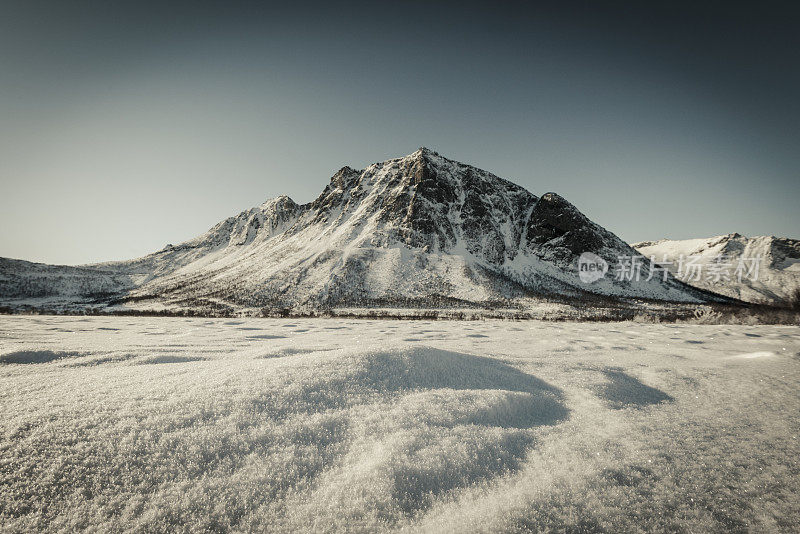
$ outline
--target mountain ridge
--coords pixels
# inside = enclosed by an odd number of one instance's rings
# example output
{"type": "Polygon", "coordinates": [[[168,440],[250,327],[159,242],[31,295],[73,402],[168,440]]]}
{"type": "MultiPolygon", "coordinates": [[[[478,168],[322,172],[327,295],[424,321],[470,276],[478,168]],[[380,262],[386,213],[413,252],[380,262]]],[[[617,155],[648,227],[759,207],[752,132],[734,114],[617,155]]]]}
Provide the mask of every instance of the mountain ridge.
{"type": "Polygon", "coordinates": [[[800,291],[800,240],[773,236],[756,236],[748,237],[738,233],[732,233],[712,237],[681,240],[666,239],[633,243],[633,247],[646,256],[651,256],[658,262],[663,263],[677,276],[682,261],[688,263],[689,258],[697,258],[693,262],[700,279],[685,280],[697,287],[749,302],[763,304],[794,305],[800,291]],[[737,273],[738,268],[755,270],[740,278],[737,273]],[[728,278],[715,279],[718,272],[726,273],[728,278]],[[713,270],[714,276],[708,276],[708,269],[713,270]],[[758,259],[758,265],[755,269],[752,264],[758,259]]]}
{"type": "MultiPolygon", "coordinates": [[[[300,205],[284,194],[226,219],[195,238],[134,260],[101,263],[81,267],[119,281],[113,305],[182,307],[198,302],[249,310],[265,306],[311,309],[354,304],[369,306],[379,302],[459,302],[480,306],[486,303],[556,296],[574,298],[589,295],[695,303],[726,300],[671,278],[651,277],[649,264],[642,262],[642,280],[617,280],[611,274],[589,285],[577,278],[578,255],[588,251],[607,262],[612,274],[625,256],[640,256],[626,242],[592,221],[560,195],[550,192],[539,197],[522,187],[489,172],[444,157],[424,146],[410,155],[374,163],[361,170],[346,166],[338,170],[314,200],[300,205]]],[[[6,289],[28,275],[7,265],[0,269],[0,289],[6,289]]],[[[54,297],[60,292],[57,282],[51,287],[54,297]]]]}

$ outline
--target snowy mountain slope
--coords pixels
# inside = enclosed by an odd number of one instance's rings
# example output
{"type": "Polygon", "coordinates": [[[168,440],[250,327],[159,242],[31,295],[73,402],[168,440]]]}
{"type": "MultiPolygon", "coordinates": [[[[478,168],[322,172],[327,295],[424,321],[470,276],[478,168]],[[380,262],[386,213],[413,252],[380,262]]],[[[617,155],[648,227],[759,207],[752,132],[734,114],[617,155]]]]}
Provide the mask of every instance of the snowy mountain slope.
{"type": "Polygon", "coordinates": [[[14,299],[64,299],[69,302],[77,300],[88,301],[105,298],[112,294],[131,289],[137,285],[135,280],[130,276],[117,270],[88,267],[58,266],[5,258],[0,259],[0,300],[7,302],[14,299]]]}
{"type": "Polygon", "coordinates": [[[574,206],[553,192],[537,197],[521,187],[485,171],[443,157],[425,147],[407,156],[376,163],[361,171],[346,167],[338,171],[315,201],[300,206],[287,197],[279,197],[222,222],[200,237],[135,260],[83,266],[83,270],[101,277],[113,272],[118,302],[130,307],[145,307],[155,303],[176,307],[219,306],[235,309],[269,307],[316,309],[322,307],[375,304],[434,306],[451,303],[475,305],[539,296],[579,296],[589,294],[686,302],[718,301],[717,297],[660,274],[647,281],[649,268],[645,261],[639,280],[620,280],[613,275],[622,257],[644,258],[616,236],[589,220],[574,206]],[[610,264],[608,274],[592,284],[579,281],[577,259],[583,252],[592,252],[610,264]]]}
{"type": "Polygon", "coordinates": [[[133,289],[161,276],[171,273],[189,264],[201,264],[204,257],[216,254],[225,254],[226,249],[250,245],[256,238],[265,239],[282,231],[295,220],[299,207],[289,197],[281,196],[222,221],[202,235],[178,245],[168,245],[158,252],[136,259],[78,266],[51,265],[4,258],[0,258],[0,301],[5,302],[16,299],[36,299],[41,303],[54,303],[71,302],[88,304],[114,296],[123,296],[133,289]]]}
{"type": "Polygon", "coordinates": [[[452,161],[424,148],[408,156],[374,164],[361,171],[346,167],[337,172],[316,200],[297,209],[297,218],[284,232],[255,237],[248,246],[232,249],[229,245],[223,255],[213,253],[166,276],[160,277],[133,292],[134,299],[215,299],[236,306],[326,306],[413,301],[459,301],[473,303],[531,295],[580,295],[587,291],[613,296],[640,297],[690,302],[703,300],[709,297],[673,280],[616,281],[610,276],[589,287],[577,280],[576,257],[584,251],[593,251],[614,266],[620,256],[637,254],[627,244],[592,222],[561,197],[551,193],[539,198],[519,186],[476,168],[452,161]]]}
{"type": "Polygon", "coordinates": [[[790,301],[800,289],[800,240],[767,236],[747,237],[734,233],[729,235],[687,240],[665,240],[636,243],[631,245],[647,257],[653,256],[657,262],[661,262],[681,279],[693,285],[749,302],[777,304],[790,301]]]}
{"type": "Polygon", "coordinates": [[[300,209],[288,196],[280,196],[265,202],[259,206],[244,211],[219,223],[205,233],[193,239],[178,245],[168,245],[160,251],[138,259],[125,261],[109,262],[87,266],[91,268],[105,269],[132,275],[142,275],[146,277],[141,284],[153,278],[172,272],[186,265],[200,261],[205,257],[232,247],[240,247],[249,245],[257,239],[266,240],[284,230],[295,221],[300,209]]]}

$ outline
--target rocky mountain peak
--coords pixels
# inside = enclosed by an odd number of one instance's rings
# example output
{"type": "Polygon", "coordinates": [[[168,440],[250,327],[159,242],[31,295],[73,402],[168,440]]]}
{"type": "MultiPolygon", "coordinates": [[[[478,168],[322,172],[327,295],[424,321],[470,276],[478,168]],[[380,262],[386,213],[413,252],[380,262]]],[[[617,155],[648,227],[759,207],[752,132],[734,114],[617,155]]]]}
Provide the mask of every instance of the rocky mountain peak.
{"type": "Polygon", "coordinates": [[[260,207],[261,211],[271,211],[292,210],[297,208],[299,206],[288,195],[280,195],[279,196],[266,200],[260,207]]]}
{"type": "Polygon", "coordinates": [[[232,306],[306,306],[377,302],[434,302],[442,298],[474,303],[533,294],[575,295],[588,292],[614,296],[699,301],[716,298],[671,280],[651,279],[632,284],[609,277],[590,286],[582,284],[577,275],[578,258],[584,251],[597,254],[613,266],[620,256],[637,254],[627,244],[583,215],[576,207],[556,193],[546,193],[540,198],[520,186],[484,170],[449,159],[423,146],[410,155],[375,163],[360,171],[346,165],[336,172],[315,201],[299,206],[287,196],[280,196],[223,221],[201,236],[144,258],[104,265],[104,269],[137,277],[135,299],[222,300],[232,306]]]}
{"type": "Polygon", "coordinates": [[[331,177],[330,183],[330,187],[345,190],[350,188],[353,186],[361,172],[349,166],[344,166],[331,177]]]}
{"type": "Polygon", "coordinates": [[[535,247],[546,245],[552,248],[561,248],[566,250],[564,256],[598,249],[604,246],[609,237],[604,235],[605,231],[591,221],[572,204],[556,193],[549,192],[544,194],[534,206],[529,221],[527,231],[528,241],[535,247]]]}
{"type": "Polygon", "coordinates": [[[440,154],[435,151],[421,145],[415,152],[406,157],[417,159],[427,159],[433,157],[441,157],[440,154]]]}

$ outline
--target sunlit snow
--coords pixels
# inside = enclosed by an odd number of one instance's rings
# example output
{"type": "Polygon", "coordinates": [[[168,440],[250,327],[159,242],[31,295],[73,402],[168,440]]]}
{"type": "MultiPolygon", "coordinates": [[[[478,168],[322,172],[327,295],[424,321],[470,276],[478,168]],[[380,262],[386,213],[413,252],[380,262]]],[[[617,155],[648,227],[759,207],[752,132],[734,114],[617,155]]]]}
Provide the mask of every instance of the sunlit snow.
{"type": "Polygon", "coordinates": [[[635,323],[461,322],[392,321],[0,316],[0,523],[5,531],[97,529],[104,530],[388,531],[636,531],[794,530],[800,520],[800,395],[800,331],[795,327],[761,326],[644,325],[635,323]]]}

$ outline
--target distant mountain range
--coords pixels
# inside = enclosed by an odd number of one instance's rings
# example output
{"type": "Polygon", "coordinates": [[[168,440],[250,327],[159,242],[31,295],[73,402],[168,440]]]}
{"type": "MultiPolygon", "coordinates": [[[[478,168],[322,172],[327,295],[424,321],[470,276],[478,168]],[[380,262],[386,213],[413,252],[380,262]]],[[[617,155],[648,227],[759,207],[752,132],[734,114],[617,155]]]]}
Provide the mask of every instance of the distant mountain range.
{"type": "Polygon", "coordinates": [[[796,299],[800,291],[800,240],[769,236],[747,237],[734,233],[728,235],[697,239],[651,241],[636,243],[631,245],[645,256],[652,257],[680,279],[695,286],[748,302],[774,304],[788,303],[796,299]]]}
{"type": "Polygon", "coordinates": [[[718,302],[728,298],[685,284],[670,274],[652,271],[649,262],[620,238],[590,220],[560,195],[548,192],[539,197],[519,186],[483,170],[445,158],[424,147],[407,156],[376,163],[360,171],[346,166],[337,172],[315,201],[301,205],[282,195],[219,223],[201,236],[138,259],[74,267],[47,265],[9,259],[0,259],[0,304],[12,307],[98,308],[110,310],[198,309],[254,313],[262,309],[314,310],[341,307],[491,307],[499,304],[518,305],[539,299],[577,299],[586,298],[639,299],[691,303],[718,302]],[[579,264],[585,256],[604,268],[598,280],[586,282],[579,275],[579,264]],[[637,278],[615,276],[633,260],[638,265],[637,278]]]}

